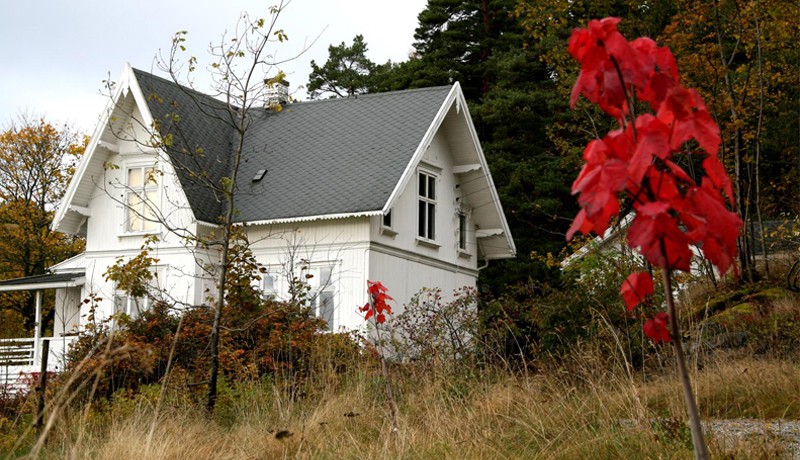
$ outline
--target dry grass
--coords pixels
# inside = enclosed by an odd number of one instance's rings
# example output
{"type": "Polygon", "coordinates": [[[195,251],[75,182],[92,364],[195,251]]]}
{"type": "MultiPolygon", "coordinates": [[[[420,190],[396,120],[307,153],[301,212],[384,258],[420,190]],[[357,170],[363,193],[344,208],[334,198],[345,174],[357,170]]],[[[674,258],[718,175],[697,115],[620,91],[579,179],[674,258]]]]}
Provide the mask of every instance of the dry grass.
{"type": "MultiPolygon", "coordinates": [[[[643,383],[636,377],[619,378],[625,371],[598,373],[599,379],[575,378],[550,372],[538,375],[489,372],[459,375],[436,375],[395,368],[401,430],[395,443],[392,437],[380,377],[376,370],[363,366],[340,376],[325,374],[304,383],[305,396],[290,399],[282,386],[270,383],[246,384],[224,391],[215,417],[209,420],[201,410],[187,406],[184,399],[168,394],[156,411],[159,390],[151,387],[139,394],[118,397],[107,406],[63,414],[38,458],[110,459],[217,459],[326,458],[336,459],[429,458],[692,458],[692,450],[677,381],[667,374],[643,383]]],[[[695,374],[699,404],[705,417],[800,418],[800,366],[784,362],[749,360],[721,361],[695,374]]],[[[737,444],[725,451],[712,437],[709,444],[715,457],[734,458],[770,457],[781,453],[781,443],[766,441],[737,444]]]]}
{"type": "MultiPolygon", "coordinates": [[[[135,394],[119,394],[110,402],[87,407],[73,404],[56,415],[54,426],[41,450],[30,451],[36,440],[29,434],[21,439],[16,451],[2,452],[4,441],[23,425],[0,418],[0,458],[14,458],[27,453],[31,457],[49,459],[262,459],[284,458],[343,459],[435,459],[510,458],[540,459],[692,458],[693,453],[678,379],[668,371],[632,371],[623,358],[621,340],[612,345],[584,344],[574,349],[568,361],[552,359],[535,374],[493,369],[446,370],[399,365],[392,370],[401,427],[396,439],[392,436],[382,378],[375,366],[361,359],[342,364],[341,357],[322,355],[311,376],[301,381],[285,378],[222,387],[215,415],[210,418],[183,391],[150,386],[135,394]],[[344,373],[333,372],[330,362],[339,364],[344,373]]],[[[703,360],[704,367],[691,373],[701,414],[705,419],[800,419],[800,363],[784,359],[757,359],[740,351],[737,356],[716,354],[703,360]]],[[[731,442],[707,433],[712,458],[779,458],[788,452],[785,441],[767,437],[731,442]]],[[[771,309],[786,313],[797,312],[796,297],[773,301],[771,309]]],[[[668,370],[673,368],[670,347],[663,347],[655,354],[668,370]]]]}

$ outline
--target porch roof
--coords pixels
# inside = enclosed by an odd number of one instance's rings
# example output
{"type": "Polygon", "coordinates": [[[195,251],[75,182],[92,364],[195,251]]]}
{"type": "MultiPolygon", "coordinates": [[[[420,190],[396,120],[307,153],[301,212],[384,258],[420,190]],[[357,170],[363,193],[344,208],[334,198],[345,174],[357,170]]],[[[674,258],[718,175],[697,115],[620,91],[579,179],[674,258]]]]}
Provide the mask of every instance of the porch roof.
{"type": "Polygon", "coordinates": [[[0,281],[0,292],[35,290],[75,287],[82,286],[85,282],[85,272],[80,272],[58,273],[39,275],[0,281]]]}

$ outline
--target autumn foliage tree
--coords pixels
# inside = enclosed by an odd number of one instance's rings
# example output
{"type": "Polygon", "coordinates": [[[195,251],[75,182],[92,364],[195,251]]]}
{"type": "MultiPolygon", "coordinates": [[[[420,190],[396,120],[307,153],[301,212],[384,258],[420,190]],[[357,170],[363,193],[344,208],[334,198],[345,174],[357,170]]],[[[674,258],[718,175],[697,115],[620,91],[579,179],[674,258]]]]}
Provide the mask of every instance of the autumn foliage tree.
{"type": "Polygon", "coordinates": [[[786,0],[723,0],[711,2],[696,0],[679,0],[678,5],[681,13],[674,16],[662,36],[662,41],[675,51],[677,61],[684,70],[683,78],[702,95],[712,116],[721,128],[721,156],[729,171],[733,172],[737,209],[746,222],[740,244],[739,258],[744,272],[749,275],[755,270],[754,254],[766,242],[757,240],[753,227],[764,218],[774,218],[786,213],[797,215],[800,210],[800,138],[798,134],[798,104],[800,100],[798,55],[797,42],[800,37],[796,19],[800,16],[800,4],[786,0]]]}
{"type": "MultiPolygon", "coordinates": [[[[22,115],[18,121],[10,124],[0,135],[0,278],[5,279],[43,274],[49,266],[79,252],[83,244],[81,240],[50,230],[54,210],[63,195],[76,163],[87,143],[87,138],[82,139],[67,127],[59,129],[46,121],[22,115]]],[[[4,307],[10,307],[23,317],[27,328],[32,327],[34,319],[34,299],[30,293],[17,293],[4,296],[4,307]]]]}
{"type": "MultiPolygon", "coordinates": [[[[732,185],[718,156],[720,141],[719,129],[698,92],[681,85],[675,60],[670,50],[645,37],[628,42],[617,29],[618,18],[589,21],[588,28],[575,30],[569,42],[569,52],[582,66],[571,96],[572,105],[582,95],[618,121],[619,128],[588,144],[584,152],[585,165],[571,188],[582,207],[566,236],[570,239],[575,232],[603,234],[620,210],[620,200],[633,208],[635,215],[628,231],[628,244],[641,252],[647,262],[661,271],[667,302],[667,311],[657,313],[645,322],[644,333],[656,343],[673,341],[677,364],[691,424],[695,453],[698,458],[708,458],[708,453],[684,359],[672,290],[672,271],[690,271],[694,244],[722,275],[735,265],[738,235],[743,221],[725,205],[734,206],[732,185]],[[694,177],[680,166],[680,162],[696,164],[694,177]]],[[[631,273],[620,290],[630,311],[654,291],[652,276],[649,272],[631,273]]]]}

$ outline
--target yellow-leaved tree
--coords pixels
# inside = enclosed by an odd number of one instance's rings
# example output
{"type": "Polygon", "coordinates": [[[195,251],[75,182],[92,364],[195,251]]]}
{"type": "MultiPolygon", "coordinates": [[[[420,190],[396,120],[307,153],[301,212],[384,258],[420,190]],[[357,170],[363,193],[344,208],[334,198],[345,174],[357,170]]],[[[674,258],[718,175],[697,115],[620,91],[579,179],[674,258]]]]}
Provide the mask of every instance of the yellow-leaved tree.
{"type": "MultiPolygon", "coordinates": [[[[83,250],[83,241],[74,237],[52,231],[50,227],[55,208],[63,196],[67,185],[76,165],[88,142],[88,137],[78,135],[68,127],[57,128],[42,118],[21,115],[16,121],[12,121],[0,134],[0,279],[6,279],[44,274],[49,266],[83,250]]],[[[10,321],[3,321],[0,327],[0,336],[17,335],[33,327],[35,305],[32,293],[18,292],[1,295],[0,300],[0,317],[10,321]]],[[[45,307],[53,303],[45,301],[45,307]]]]}

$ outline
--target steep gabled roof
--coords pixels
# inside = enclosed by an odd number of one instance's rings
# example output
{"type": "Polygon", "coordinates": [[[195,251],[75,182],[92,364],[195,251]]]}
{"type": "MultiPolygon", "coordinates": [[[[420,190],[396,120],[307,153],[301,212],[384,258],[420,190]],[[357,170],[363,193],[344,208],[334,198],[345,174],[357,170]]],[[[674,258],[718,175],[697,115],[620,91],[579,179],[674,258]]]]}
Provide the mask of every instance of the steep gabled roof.
{"type": "MultiPolygon", "coordinates": [[[[359,96],[352,98],[287,104],[280,112],[263,109],[251,109],[252,124],[247,131],[237,183],[236,220],[242,222],[272,221],[381,211],[414,155],[433,120],[452,88],[447,86],[359,96]],[[261,181],[252,181],[259,169],[268,171],[261,181]]],[[[223,118],[229,116],[223,103],[205,95],[180,87],[174,83],[138,70],[134,71],[154,120],[161,120],[162,135],[172,132],[174,144],[169,153],[192,209],[199,220],[215,222],[222,211],[220,201],[194,177],[205,173],[215,182],[229,174],[234,134],[223,118]],[[172,123],[174,114],[179,115],[179,122],[172,123]],[[199,147],[203,154],[195,154],[199,147]]]]}
{"type": "Polygon", "coordinates": [[[162,134],[172,134],[173,144],[168,153],[182,187],[196,218],[206,222],[217,222],[223,211],[221,201],[204,182],[201,177],[218,184],[220,179],[229,174],[229,161],[234,133],[230,123],[225,123],[230,116],[224,103],[209,96],[178,85],[173,82],[137,69],[132,69],[146,101],[154,122],[160,124],[162,134]]]}

